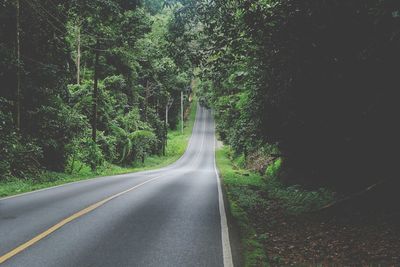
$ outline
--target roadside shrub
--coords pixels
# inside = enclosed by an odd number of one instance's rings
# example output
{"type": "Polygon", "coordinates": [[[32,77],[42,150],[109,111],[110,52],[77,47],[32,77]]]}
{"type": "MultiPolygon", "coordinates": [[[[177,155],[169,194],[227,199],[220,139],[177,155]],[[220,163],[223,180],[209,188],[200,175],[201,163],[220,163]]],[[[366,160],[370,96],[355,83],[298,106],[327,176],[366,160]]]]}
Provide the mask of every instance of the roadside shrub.
{"type": "Polygon", "coordinates": [[[246,168],[246,158],[244,154],[242,154],[238,156],[235,160],[235,165],[236,165],[241,168],[246,168]]]}
{"type": "Polygon", "coordinates": [[[123,128],[115,124],[112,124],[110,128],[111,128],[112,132],[111,131],[112,136],[114,136],[116,143],[115,141],[115,146],[116,156],[114,161],[117,163],[127,164],[131,163],[131,159],[130,154],[131,156],[133,146],[132,141],[129,137],[129,132],[127,131],[123,128]]]}
{"type": "Polygon", "coordinates": [[[303,189],[298,185],[286,187],[276,178],[271,177],[266,177],[266,191],[270,197],[279,200],[286,208],[288,213],[294,214],[298,214],[315,210],[322,207],[327,204],[333,201],[333,196],[332,192],[326,189],[322,188],[317,190],[309,191],[303,189]]]}
{"type": "Polygon", "coordinates": [[[44,166],[49,170],[58,171],[64,171],[68,156],[66,150],[66,146],[76,137],[82,134],[83,130],[88,127],[85,117],[63,103],[60,99],[56,98],[53,102],[52,106],[42,106],[29,115],[32,117],[29,128],[31,128],[34,135],[38,140],[38,145],[43,149],[43,157],[40,162],[44,166]]]}
{"type": "Polygon", "coordinates": [[[156,136],[153,132],[144,130],[140,130],[130,134],[129,138],[132,142],[133,146],[133,160],[141,160],[142,163],[144,163],[146,157],[151,154],[157,149],[158,141],[157,137],[156,136]]]}
{"type": "Polygon", "coordinates": [[[282,160],[283,159],[279,158],[269,165],[266,170],[266,174],[268,177],[272,177],[277,178],[281,169],[282,164],[282,160]]]}
{"type": "Polygon", "coordinates": [[[326,189],[322,188],[315,190],[310,191],[302,189],[299,185],[289,186],[284,185],[279,178],[282,167],[282,159],[278,159],[269,165],[266,171],[265,177],[265,190],[268,194],[269,197],[277,199],[284,205],[289,213],[295,214],[299,214],[303,212],[311,211],[319,208],[327,204],[333,200],[333,196],[332,192],[326,189]]]}
{"type": "Polygon", "coordinates": [[[85,166],[92,167],[92,166],[101,167],[105,162],[103,153],[99,145],[93,142],[92,138],[88,136],[76,138],[67,146],[67,150],[69,153],[68,164],[66,168],[69,173],[78,172],[85,166]]]}
{"type": "Polygon", "coordinates": [[[140,129],[144,129],[148,128],[147,123],[143,122],[140,120],[140,116],[138,108],[133,108],[135,109],[132,109],[127,113],[123,115],[117,117],[115,120],[118,125],[123,128],[127,131],[129,132],[133,132],[140,129]]]}
{"type": "Polygon", "coordinates": [[[152,152],[153,154],[157,154],[161,152],[163,140],[165,139],[165,129],[163,120],[161,120],[157,113],[154,109],[149,109],[148,116],[148,123],[150,128],[140,130],[148,130],[154,133],[158,141],[153,143],[152,152]]]}
{"type": "Polygon", "coordinates": [[[118,159],[118,155],[117,146],[118,140],[117,136],[113,135],[107,135],[106,136],[104,132],[98,132],[97,135],[97,143],[99,146],[103,154],[106,161],[110,162],[114,162],[118,159]]]}
{"type": "Polygon", "coordinates": [[[42,157],[42,150],[32,139],[22,138],[17,132],[13,124],[12,115],[10,111],[11,107],[10,103],[4,99],[0,97],[0,106],[3,108],[0,111],[0,179],[6,179],[12,176],[23,178],[36,174],[40,171],[40,166],[39,162],[42,157]]]}

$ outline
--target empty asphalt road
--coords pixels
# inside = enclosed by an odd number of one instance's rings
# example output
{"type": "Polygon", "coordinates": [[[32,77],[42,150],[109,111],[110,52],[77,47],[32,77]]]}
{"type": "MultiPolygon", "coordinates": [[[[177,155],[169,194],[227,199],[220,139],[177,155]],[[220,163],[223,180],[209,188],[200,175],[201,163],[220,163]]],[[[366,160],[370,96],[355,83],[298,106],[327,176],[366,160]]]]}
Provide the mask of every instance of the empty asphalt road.
{"type": "Polygon", "coordinates": [[[187,151],[178,161],[167,167],[158,170],[122,175],[98,178],[9,198],[0,199],[0,266],[9,266],[159,266],[232,266],[228,231],[220,185],[215,166],[215,135],[214,124],[210,111],[199,107],[193,132],[187,151]]]}

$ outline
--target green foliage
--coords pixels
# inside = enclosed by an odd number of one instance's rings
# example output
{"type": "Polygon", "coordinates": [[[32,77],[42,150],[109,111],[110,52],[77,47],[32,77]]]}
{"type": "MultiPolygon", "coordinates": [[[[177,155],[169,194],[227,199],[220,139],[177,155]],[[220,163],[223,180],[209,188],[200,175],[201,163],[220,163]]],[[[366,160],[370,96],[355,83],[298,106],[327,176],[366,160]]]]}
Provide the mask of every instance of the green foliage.
{"type": "Polygon", "coordinates": [[[200,83],[196,92],[197,97],[199,100],[199,104],[202,106],[206,107],[210,107],[210,103],[212,95],[212,84],[210,80],[205,80],[207,81],[200,81],[200,83]]]}
{"type": "Polygon", "coordinates": [[[300,214],[306,212],[312,211],[322,207],[327,204],[333,202],[333,196],[332,192],[326,189],[322,188],[315,191],[310,191],[303,189],[298,185],[290,186],[285,186],[279,179],[279,175],[282,169],[282,159],[276,159],[273,163],[269,165],[266,171],[265,192],[268,192],[269,197],[276,199],[283,203],[288,212],[292,214],[300,214]]]}
{"type": "Polygon", "coordinates": [[[28,177],[28,176],[37,174],[40,169],[39,161],[42,157],[42,150],[34,143],[32,139],[22,138],[13,125],[13,119],[10,111],[11,107],[9,102],[2,98],[0,98],[0,104],[3,108],[0,112],[0,180],[10,178],[8,177],[14,176],[24,178],[28,177]]]}
{"type": "Polygon", "coordinates": [[[225,146],[216,152],[216,158],[217,164],[221,177],[226,188],[230,211],[239,226],[241,234],[245,266],[268,266],[268,261],[261,242],[263,240],[257,234],[256,230],[252,227],[251,219],[252,213],[258,212],[258,209],[266,207],[267,203],[260,193],[262,192],[263,182],[262,176],[255,173],[251,173],[233,164],[232,157],[232,151],[227,147],[225,146]]]}
{"type": "Polygon", "coordinates": [[[166,132],[164,124],[165,106],[172,97],[174,101],[169,113],[169,126],[175,128],[178,121],[180,91],[190,85],[190,63],[188,59],[177,61],[172,52],[169,40],[174,11],[179,8],[174,1],[101,1],[95,4],[88,0],[72,1],[47,0],[32,2],[21,2],[21,60],[20,69],[21,95],[18,100],[21,107],[21,128],[16,130],[16,82],[17,64],[15,40],[15,2],[5,1],[0,12],[0,80],[2,85],[0,110],[2,127],[0,131],[1,142],[0,174],[2,178],[11,176],[24,177],[37,170],[67,171],[77,173],[91,166],[105,166],[109,163],[131,165],[152,155],[159,155],[163,149],[166,132]],[[97,107],[96,117],[97,143],[92,142],[91,132],[94,118],[93,109],[95,102],[97,107]],[[98,96],[94,98],[94,76],[96,68],[98,76],[98,96]],[[99,58],[98,66],[94,66],[97,53],[99,58]]]}
{"type": "Polygon", "coordinates": [[[342,190],[357,190],[378,180],[396,176],[396,155],[400,148],[399,131],[393,122],[398,120],[399,107],[396,103],[397,74],[394,70],[400,67],[400,36],[398,30],[400,21],[397,15],[400,5],[398,1],[325,1],[311,0],[303,1],[285,0],[227,1],[217,0],[213,1],[191,1],[191,7],[184,10],[176,20],[190,27],[197,24],[201,28],[198,37],[202,84],[200,102],[215,108],[219,135],[239,154],[251,155],[266,144],[276,145],[285,159],[286,177],[293,183],[302,183],[317,188],[322,185],[335,187],[342,190]]]}
{"type": "Polygon", "coordinates": [[[157,141],[156,135],[152,132],[151,131],[139,130],[140,131],[133,132],[129,137],[132,142],[135,153],[134,155],[134,159],[140,159],[143,164],[144,162],[146,157],[151,154],[155,152],[158,140],[157,141]]]}
{"type": "MultiPolygon", "coordinates": [[[[34,176],[33,179],[31,174],[23,180],[12,177],[6,179],[0,179],[0,197],[8,196],[31,191],[48,187],[77,181],[85,179],[93,178],[94,174],[89,165],[75,160],[74,166],[71,173],[72,154],[70,155],[67,167],[67,173],[56,173],[47,171],[34,176]]],[[[151,156],[146,159],[144,164],[140,164],[136,163],[137,167],[133,168],[125,168],[115,165],[110,164],[106,162],[101,168],[97,169],[97,175],[106,176],[135,172],[150,169],[163,167],[177,160],[185,152],[192,130],[196,113],[196,103],[193,103],[191,110],[190,118],[187,122],[187,126],[183,135],[178,131],[169,132],[169,144],[167,148],[166,156],[151,156]]],[[[68,152],[79,152],[79,147],[75,148],[70,144],[68,147],[68,152]]],[[[81,141],[77,140],[73,142],[77,145],[81,141]]],[[[105,136],[99,135],[100,140],[105,136]]]]}
{"type": "Polygon", "coordinates": [[[236,165],[240,168],[245,168],[246,166],[246,158],[244,154],[242,154],[236,158],[235,161],[235,165],[236,165]]]}
{"type": "Polygon", "coordinates": [[[301,214],[307,212],[314,211],[332,202],[333,200],[333,195],[331,191],[322,188],[315,191],[309,191],[302,189],[299,185],[293,186],[284,186],[277,178],[271,177],[267,177],[266,182],[265,190],[271,198],[277,199],[283,204],[286,209],[288,213],[296,215],[297,214],[301,214]]]}
{"type": "Polygon", "coordinates": [[[77,138],[72,141],[67,147],[69,154],[69,160],[68,165],[65,169],[71,174],[75,172],[79,173],[85,166],[88,167],[94,166],[101,167],[104,163],[104,157],[103,153],[98,144],[94,143],[90,137],[83,137],[81,138],[77,138]]]}
{"type": "Polygon", "coordinates": [[[164,6],[164,0],[143,0],[143,6],[152,14],[156,14],[161,11],[164,6]]]}
{"type": "Polygon", "coordinates": [[[118,138],[115,134],[111,135],[105,135],[104,132],[99,132],[97,135],[97,143],[102,152],[104,156],[104,159],[108,162],[115,163],[118,159],[118,152],[117,150],[118,138]]]}
{"type": "Polygon", "coordinates": [[[267,167],[266,174],[268,177],[277,178],[279,177],[279,173],[281,169],[282,165],[282,159],[280,158],[276,160],[271,164],[267,167]]]}
{"type": "Polygon", "coordinates": [[[81,134],[87,125],[87,124],[83,116],[57,99],[54,106],[43,106],[31,114],[36,118],[35,125],[31,125],[35,132],[41,138],[37,140],[39,145],[43,150],[43,155],[42,164],[51,170],[60,171],[64,170],[67,158],[66,157],[65,147],[72,139],[81,134]]]}
{"type": "Polygon", "coordinates": [[[116,125],[112,125],[112,136],[114,136],[116,141],[116,145],[117,157],[115,159],[117,163],[126,163],[132,151],[132,142],[130,138],[129,137],[129,133],[123,128],[119,127],[116,125]]]}
{"type": "Polygon", "coordinates": [[[277,177],[282,163],[280,158],[268,167],[266,176],[244,169],[237,165],[238,160],[234,158],[234,153],[228,146],[224,146],[216,152],[217,165],[219,169],[224,186],[225,185],[230,207],[230,211],[238,224],[241,232],[243,252],[244,256],[245,266],[268,266],[268,259],[262,244],[268,236],[264,233],[258,233],[254,226],[260,223],[258,220],[264,216],[268,216],[268,211],[265,215],[261,215],[267,210],[273,210],[277,207],[271,203],[278,203],[282,205],[283,211],[291,215],[297,215],[314,210],[332,201],[332,192],[325,189],[320,189],[316,191],[311,191],[305,190],[297,186],[286,186],[279,181],[277,177]]]}

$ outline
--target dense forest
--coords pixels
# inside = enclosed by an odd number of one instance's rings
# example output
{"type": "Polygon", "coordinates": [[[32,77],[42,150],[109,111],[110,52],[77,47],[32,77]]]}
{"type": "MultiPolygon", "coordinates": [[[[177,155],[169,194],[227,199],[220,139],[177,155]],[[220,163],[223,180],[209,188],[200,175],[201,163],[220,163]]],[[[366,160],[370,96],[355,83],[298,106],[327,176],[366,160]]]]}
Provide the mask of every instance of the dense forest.
{"type": "Polygon", "coordinates": [[[399,265],[399,173],[397,169],[400,147],[398,122],[400,111],[398,100],[400,59],[400,2],[395,0],[354,0],[348,1],[292,0],[220,1],[196,1],[196,14],[203,27],[201,45],[203,58],[201,72],[201,101],[215,110],[219,136],[233,151],[230,159],[235,162],[232,170],[226,163],[225,180],[233,212],[239,220],[244,238],[245,261],[247,266],[265,266],[264,262],[277,266],[393,266],[399,265]],[[240,167],[256,171],[260,176],[244,172],[240,175],[240,167]]]}
{"type": "Polygon", "coordinates": [[[398,168],[400,143],[398,94],[400,71],[400,0],[238,0],[234,1],[214,0],[210,1],[194,1],[186,13],[185,22],[201,25],[201,34],[198,40],[201,57],[199,75],[201,82],[198,93],[201,103],[214,109],[219,137],[229,148],[217,153],[233,213],[241,228],[246,266],[397,266],[399,262],[399,189],[400,182],[398,168]],[[222,160],[226,157],[234,164],[222,160]]]}
{"type": "Polygon", "coordinates": [[[0,5],[0,78],[1,84],[0,103],[0,178],[12,177],[27,178],[42,170],[75,172],[84,165],[89,166],[94,170],[108,162],[122,166],[131,164],[135,161],[143,161],[148,155],[161,154],[164,150],[167,128],[175,129],[179,125],[180,93],[185,90],[185,105],[187,105],[187,92],[190,88],[192,73],[192,61],[184,51],[191,49],[181,36],[187,32],[175,22],[173,11],[181,7],[175,3],[162,1],[127,1],[121,0],[99,1],[45,1],[29,0],[13,1],[3,0],[0,5]],[[166,106],[170,107],[167,126],[166,121],[166,106]]]}
{"type": "Polygon", "coordinates": [[[226,142],[254,168],[264,173],[270,159],[283,158],[281,179],[290,183],[298,183],[316,188],[322,185],[352,192],[386,179],[398,179],[397,163],[400,144],[398,137],[400,132],[396,122],[400,111],[397,101],[400,61],[400,1],[295,1],[291,0],[277,1],[226,1],[196,2],[196,12],[203,27],[202,50],[205,59],[202,64],[202,93],[206,102],[216,110],[220,137],[226,142]]]}
{"type": "Polygon", "coordinates": [[[241,229],[247,266],[264,266],[266,260],[260,251],[267,251],[274,266],[318,263],[328,261],[332,266],[385,265],[400,264],[398,188],[400,184],[398,167],[400,139],[398,92],[400,88],[400,0],[78,0],[0,0],[0,182],[32,180],[44,173],[79,174],[82,169],[90,170],[91,178],[106,166],[129,167],[152,156],[165,154],[169,131],[179,131],[184,124],[183,113],[187,116],[192,97],[202,106],[213,109],[218,137],[222,143],[217,158],[231,210],[241,229]]]}
{"type": "Polygon", "coordinates": [[[396,175],[399,128],[395,123],[400,111],[396,96],[398,84],[400,24],[399,5],[397,1],[183,1],[179,3],[172,1],[37,1],[33,0],[5,1],[1,5],[1,96],[1,150],[0,173],[2,177],[13,176],[22,177],[41,168],[58,171],[72,170],[81,164],[88,164],[94,169],[106,162],[125,165],[151,154],[162,153],[166,137],[165,108],[171,101],[169,127],[176,128],[178,124],[180,92],[189,88],[194,75],[201,79],[198,95],[202,103],[215,108],[220,138],[229,145],[244,162],[254,163],[252,167],[263,173],[271,160],[281,157],[283,165],[281,177],[284,181],[316,187],[326,185],[354,191],[396,175]]]}

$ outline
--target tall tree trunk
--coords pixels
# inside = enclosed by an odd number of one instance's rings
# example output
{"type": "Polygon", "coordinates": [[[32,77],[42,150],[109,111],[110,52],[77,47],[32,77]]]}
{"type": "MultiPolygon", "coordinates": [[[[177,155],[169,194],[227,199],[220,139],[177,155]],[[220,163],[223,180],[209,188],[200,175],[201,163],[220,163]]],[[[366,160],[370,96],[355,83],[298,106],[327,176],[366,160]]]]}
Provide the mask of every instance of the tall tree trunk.
{"type": "Polygon", "coordinates": [[[77,31],[77,37],[76,41],[77,51],[76,63],[77,71],[76,76],[78,86],[80,83],[80,77],[81,53],[81,24],[80,19],[78,19],[76,31],[77,31]]]}
{"type": "Polygon", "coordinates": [[[147,122],[147,109],[148,105],[149,91],[149,81],[146,82],[145,94],[144,109],[144,121],[147,122]]]}
{"type": "Polygon", "coordinates": [[[97,121],[97,114],[98,94],[98,71],[99,53],[99,49],[100,45],[99,44],[99,40],[96,41],[95,60],[94,79],[93,101],[93,110],[92,117],[93,115],[92,126],[92,138],[94,142],[96,142],[97,121]]]}
{"type": "Polygon", "coordinates": [[[20,129],[21,125],[21,69],[20,38],[20,0],[16,0],[16,44],[17,64],[17,82],[16,103],[16,126],[19,130],[20,129]]]}
{"type": "Polygon", "coordinates": [[[164,132],[163,136],[164,140],[163,145],[163,154],[165,157],[166,153],[166,149],[168,140],[168,111],[169,107],[168,106],[168,102],[165,108],[165,113],[164,128],[164,132]]]}
{"type": "MultiPolygon", "coordinates": [[[[96,42],[95,59],[94,80],[93,101],[93,112],[92,117],[93,115],[92,122],[92,139],[95,144],[97,141],[97,115],[98,95],[98,69],[100,48],[100,44],[98,38],[96,42]]],[[[97,170],[96,169],[96,165],[95,163],[91,166],[93,171],[97,170]]]]}

